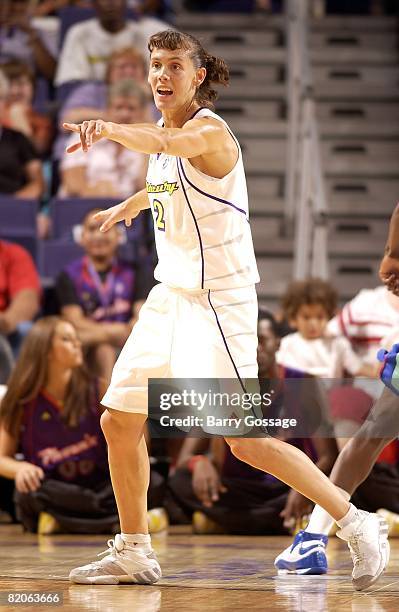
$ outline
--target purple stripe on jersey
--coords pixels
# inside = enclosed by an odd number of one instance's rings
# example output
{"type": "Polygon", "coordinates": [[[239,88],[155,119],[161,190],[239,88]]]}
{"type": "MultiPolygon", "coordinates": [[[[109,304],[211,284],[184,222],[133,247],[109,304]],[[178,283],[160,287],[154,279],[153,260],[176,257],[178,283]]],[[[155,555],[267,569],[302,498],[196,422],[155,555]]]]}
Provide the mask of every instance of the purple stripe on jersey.
{"type": "MultiPolygon", "coordinates": [[[[244,393],[247,393],[244,383],[240,375],[231,353],[229,349],[227,341],[221,325],[215,308],[212,303],[211,298],[211,292],[209,289],[208,294],[208,301],[214,313],[217,325],[219,329],[227,352],[231,361],[237,377],[244,393]]],[[[260,427],[264,434],[270,437],[266,428],[262,424],[260,427]]],[[[252,406],[251,411],[255,418],[259,418],[254,411],[252,406]]]]}
{"type": "Polygon", "coordinates": [[[179,163],[185,179],[189,184],[192,187],[198,192],[207,197],[218,202],[225,204],[233,208],[246,216],[247,212],[241,209],[234,204],[226,200],[217,197],[212,195],[205,192],[199,188],[189,180],[186,174],[182,163],[181,158],[178,158],[178,166],[179,163]]]}
{"type": "Polygon", "coordinates": [[[204,265],[205,263],[204,258],[202,241],[200,232],[196,217],[190,204],[186,191],[180,172],[179,168],[177,163],[178,175],[181,183],[184,196],[189,208],[193,218],[197,232],[200,247],[201,259],[201,289],[204,289],[204,265]]]}
{"type": "Polygon", "coordinates": [[[235,363],[228,346],[227,341],[217,315],[216,310],[212,304],[210,294],[210,289],[208,292],[208,301],[214,313],[217,325],[219,329],[227,352],[231,361],[237,377],[245,394],[246,390],[235,363]]]}
{"type": "MultiPolygon", "coordinates": [[[[207,107],[199,107],[188,120],[189,121],[193,119],[200,111],[205,109],[207,107]]],[[[165,125],[163,121],[161,127],[165,127],[165,125]]],[[[161,154],[156,154],[159,155],[161,154]]]]}
{"type": "Polygon", "coordinates": [[[201,107],[197,109],[190,118],[189,120],[195,119],[193,118],[202,110],[206,109],[206,107],[201,107]]]}

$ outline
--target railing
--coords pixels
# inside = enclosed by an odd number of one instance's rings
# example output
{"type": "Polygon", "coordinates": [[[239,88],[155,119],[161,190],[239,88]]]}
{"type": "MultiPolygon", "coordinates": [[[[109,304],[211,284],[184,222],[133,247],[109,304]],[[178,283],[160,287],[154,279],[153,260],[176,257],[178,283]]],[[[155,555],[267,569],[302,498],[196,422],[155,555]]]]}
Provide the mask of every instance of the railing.
{"type": "Polygon", "coordinates": [[[308,23],[308,0],[287,0],[286,10],[287,28],[287,50],[288,90],[287,94],[288,126],[285,196],[285,229],[294,228],[294,264],[293,275],[295,279],[302,279],[310,275],[324,278],[328,278],[327,225],[327,205],[321,160],[320,141],[316,114],[314,92],[309,54],[308,23]]]}

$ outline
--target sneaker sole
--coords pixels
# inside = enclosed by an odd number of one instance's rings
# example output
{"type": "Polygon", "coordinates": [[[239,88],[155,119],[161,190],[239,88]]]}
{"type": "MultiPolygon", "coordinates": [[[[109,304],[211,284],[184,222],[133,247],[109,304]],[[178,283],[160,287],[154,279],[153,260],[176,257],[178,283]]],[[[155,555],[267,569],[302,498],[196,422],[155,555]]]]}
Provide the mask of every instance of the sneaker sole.
{"type": "Polygon", "coordinates": [[[278,575],[321,575],[326,574],[328,570],[323,568],[309,568],[293,570],[285,569],[281,569],[277,568],[278,570],[278,575]]]}
{"type": "Polygon", "coordinates": [[[376,574],[373,576],[368,577],[364,576],[358,579],[353,579],[352,582],[355,589],[360,591],[368,588],[374,584],[382,575],[385,571],[388,565],[390,557],[390,545],[388,539],[388,535],[389,527],[386,521],[380,515],[379,517],[380,529],[379,536],[381,559],[380,565],[376,574]]]}
{"type": "Polygon", "coordinates": [[[70,581],[77,584],[107,585],[128,584],[155,584],[162,576],[160,568],[151,569],[145,570],[132,576],[126,575],[114,575],[92,576],[83,576],[79,575],[69,576],[70,581]]]}

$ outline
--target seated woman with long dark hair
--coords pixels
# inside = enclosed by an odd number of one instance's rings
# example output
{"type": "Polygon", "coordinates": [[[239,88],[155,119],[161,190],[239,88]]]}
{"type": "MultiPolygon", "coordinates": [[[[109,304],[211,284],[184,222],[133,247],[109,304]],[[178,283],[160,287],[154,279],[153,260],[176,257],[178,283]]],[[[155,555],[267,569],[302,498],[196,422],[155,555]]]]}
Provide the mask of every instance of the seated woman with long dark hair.
{"type": "Polygon", "coordinates": [[[0,405],[0,476],[15,480],[17,514],[25,529],[42,533],[61,531],[88,533],[111,532],[118,519],[108,469],[106,444],[100,425],[102,382],[87,375],[83,362],[81,345],[74,327],[68,322],[58,317],[44,317],[36,322],[27,336],[9,381],[7,391],[0,405]],[[19,461],[14,457],[20,452],[25,459],[19,461]]]}

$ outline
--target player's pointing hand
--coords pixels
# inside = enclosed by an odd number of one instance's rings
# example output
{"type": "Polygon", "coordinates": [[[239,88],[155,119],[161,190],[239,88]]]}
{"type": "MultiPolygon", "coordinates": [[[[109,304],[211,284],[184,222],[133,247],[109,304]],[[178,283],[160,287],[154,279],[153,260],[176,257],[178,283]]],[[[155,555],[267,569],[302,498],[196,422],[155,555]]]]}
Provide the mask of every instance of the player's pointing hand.
{"type": "Polygon", "coordinates": [[[129,227],[133,218],[134,218],[138,215],[140,211],[130,205],[130,198],[121,203],[109,208],[106,210],[98,212],[93,218],[102,223],[99,231],[105,232],[118,222],[124,221],[126,226],[129,227]]]}
{"type": "Polygon", "coordinates": [[[63,123],[64,129],[79,134],[80,138],[80,141],[67,147],[66,152],[71,154],[80,148],[85,152],[87,152],[90,146],[102,138],[107,136],[107,122],[100,119],[96,120],[85,121],[80,124],[68,123],[63,123]]]}

